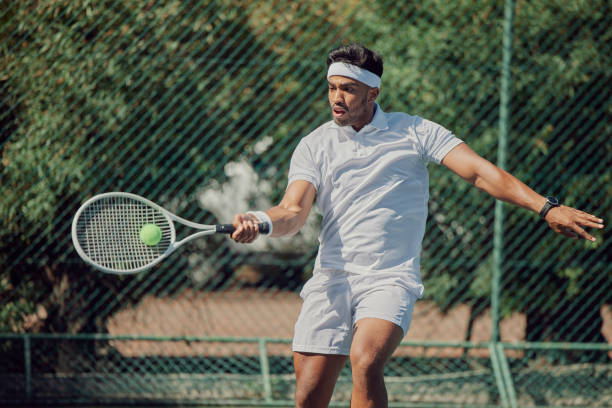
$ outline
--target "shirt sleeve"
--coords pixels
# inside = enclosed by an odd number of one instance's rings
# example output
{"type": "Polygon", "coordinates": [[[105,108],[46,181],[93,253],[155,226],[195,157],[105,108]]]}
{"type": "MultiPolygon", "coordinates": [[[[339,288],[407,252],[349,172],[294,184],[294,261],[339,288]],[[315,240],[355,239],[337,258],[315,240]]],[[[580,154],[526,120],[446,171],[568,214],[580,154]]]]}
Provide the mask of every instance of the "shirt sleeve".
{"type": "Polygon", "coordinates": [[[443,159],[454,147],[463,142],[463,141],[455,136],[452,132],[437,124],[428,120],[422,119],[422,121],[416,126],[417,134],[421,143],[421,154],[426,161],[433,161],[439,165],[443,159]]]}
{"type": "Polygon", "coordinates": [[[288,177],[288,185],[297,180],[304,180],[310,182],[318,192],[321,177],[320,173],[320,169],[313,157],[312,152],[310,148],[303,138],[294,151],[291,159],[288,177]]]}

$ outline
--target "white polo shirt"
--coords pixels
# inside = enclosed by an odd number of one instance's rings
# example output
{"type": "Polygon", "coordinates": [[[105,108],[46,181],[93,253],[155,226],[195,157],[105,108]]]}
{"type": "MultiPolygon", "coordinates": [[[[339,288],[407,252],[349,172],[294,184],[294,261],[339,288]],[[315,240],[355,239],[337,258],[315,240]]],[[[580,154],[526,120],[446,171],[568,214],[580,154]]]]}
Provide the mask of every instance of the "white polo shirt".
{"type": "Polygon", "coordinates": [[[377,104],[373,121],[357,132],[350,126],[339,126],[333,121],[327,122],[302,139],[293,154],[290,166],[288,181],[304,180],[313,184],[317,191],[317,205],[323,217],[319,240],[320,245],[315,263],[314,278],[321,274],[325,280],[343,272],[358,274],[380,274],[391,278],[408,287],[419,298],[423,292],[420,274],[420,255],[426,220],[429,188],[427,165],[430,160],[439,163],[450,150],[462,142],[446,129],[430,121],[403,113],[384,113],[377,104]]]}

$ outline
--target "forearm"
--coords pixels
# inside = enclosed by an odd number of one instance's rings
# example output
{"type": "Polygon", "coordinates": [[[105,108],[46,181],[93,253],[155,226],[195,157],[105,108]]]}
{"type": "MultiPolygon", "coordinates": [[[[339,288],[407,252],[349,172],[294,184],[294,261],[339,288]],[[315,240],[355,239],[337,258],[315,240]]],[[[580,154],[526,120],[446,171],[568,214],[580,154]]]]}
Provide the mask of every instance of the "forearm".
{"type": "Polygon", "coordinates": [[[304,210],[304,209],[298,206],[287,206],[282,203],[273,207],[266,211],[272,222],[273,227],[271,237],[291,236],[297,233],[304,224],[308,215],[304,210]]]}
{"type": "Polygon", "coordinates": [[[545,197],[537,193],[518,179],[477,154],[465,144],[460,144],[450,151],[443,160],[442,163],[462,178],[499,200],[507,202],[538,213],[544,205],[546,201],[545,197]]]}
{"type": "Polygon", "coordinates": [[[234,216],[233,224],[236,229],[231,237],[238,242],[245,243],[253,242],[259,234],[256,224],[258,222],[271,222],[272,226],[272,232],[270,235],[274,237],[289,236],[296,234],[305,223],[312,206],[316,193],[314,186],[309,182],[301,180],[290,183],[283,198],[279,204],[267,210],[257,218],[257,212],[247,214],[241,213],[234,216]],[[269,220],[258,219],[260,218],[269,218],[269,220]]]}
{"type": "Polygon", "coordinates": [[[539,194],[511,174],[497,167],[492,165],[483,170],[484,174],[476,174],[473,180],[469,180],[478,188],[486,192],[497,199],[539,213],[546,201],[545,197],[539,194]]]}

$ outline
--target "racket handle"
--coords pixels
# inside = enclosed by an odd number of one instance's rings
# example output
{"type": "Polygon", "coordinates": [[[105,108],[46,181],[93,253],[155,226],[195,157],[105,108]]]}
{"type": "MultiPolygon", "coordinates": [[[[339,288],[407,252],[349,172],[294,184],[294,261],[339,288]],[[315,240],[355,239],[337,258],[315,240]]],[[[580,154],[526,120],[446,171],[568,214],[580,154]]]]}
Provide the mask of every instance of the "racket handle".
{"type": "MultiPolygon", "coordinates": [[[[216,232],[219,233],[231,234],[235,231],[235,227],[231,224],[217,224],[216,227],[216,232]]],[[[260,234],[261,233],[266,234],[269,232],[269,228],[267,223],[259,223],[258,225],[260,234]]]]}

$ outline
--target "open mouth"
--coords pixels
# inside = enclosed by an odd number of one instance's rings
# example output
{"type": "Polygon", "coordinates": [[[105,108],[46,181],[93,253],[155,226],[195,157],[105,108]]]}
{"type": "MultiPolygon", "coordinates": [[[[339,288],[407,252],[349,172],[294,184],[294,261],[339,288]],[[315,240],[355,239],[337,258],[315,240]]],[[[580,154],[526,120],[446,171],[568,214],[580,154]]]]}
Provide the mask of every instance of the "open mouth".
{"type": "Polygon", "coordinates": [[[334,106],[332,109],[333,116],[336,117],[340,117],[346,114],[347,110],[343,108],[338,106],[334,106]]]}

